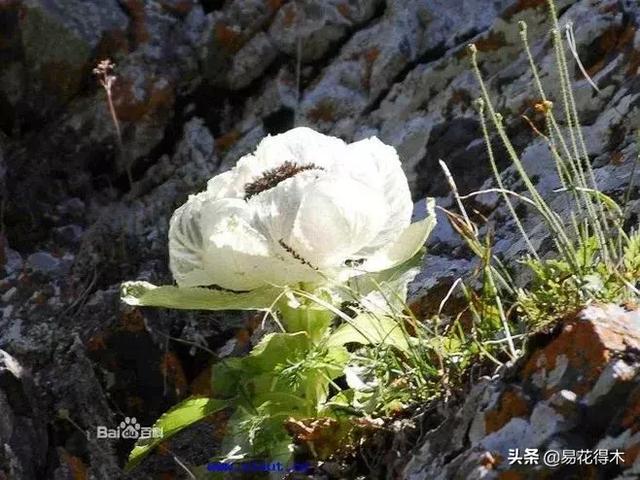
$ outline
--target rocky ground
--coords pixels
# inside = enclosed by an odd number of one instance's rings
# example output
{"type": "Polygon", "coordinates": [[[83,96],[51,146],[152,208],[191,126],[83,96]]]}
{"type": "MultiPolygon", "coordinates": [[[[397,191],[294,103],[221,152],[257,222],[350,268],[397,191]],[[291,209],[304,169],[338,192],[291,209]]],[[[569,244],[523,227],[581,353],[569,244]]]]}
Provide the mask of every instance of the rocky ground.
{"type": "MultiPolygon", "coordinates": [[[[0,422],[0,479],[124,479],[121,467],[131,443],[85,438],[98,425],[113,427],[129,415],[148,425],[179,398],[206,390],[206,367],[212,351],[248,348],[253,322],[249,316],[127,309],[118,300],[118,283],[129,278],[169,283],[166,237],[168,219],[173,210],[217,172],[225,170],[264,137],[303,124],[350,141],[374,135],[398,148],[416,201],[434,195],[442,207],[452,205],[438,159],[446,161],[463,193],[493,185],[476,114],[470,102],[479,95],[464,49],[468,41],[476,42],[483,72],[523,160],[541,191],[559,211],[566,205],[553,191],[557,186],[549,151],[520,116],[526,113],[535,123],[537,97],[519,40],[517,20],[527,21],[534,55],[552,96],[558,95],[543,0],[511,0],[5,0],[0,2],[0,161],[1,217],[0,422]],[[123,132],[119,143],[103,92],[91,72],[97,61],[109,57],[117,64],[113,98],[123,132]]],[[[446,423],[427,434],[414,456],[403,460],[401,470],[407,478],[568,478],[577,474],[593,478],[634,478],[640,470],[639,320],[636,313],[592,308],[534,346],[524,364],[476,386],[463,408],[440,412],[446,423]],[[626,451],[626,468],[538,471],[504,464],[505,448],[619,448],[626,451]]],[[[637,148],[634,132],[640,125],[640,7],[635,0],[558,0],[561,22],[573,21],[579,56],[601,91],[596,93],[572,66],[589,151],[601,189],[619,198],[625,194],[637,148]]],[[[473,266],[473,260],[444,220],[430,239],[424,270],[412,289],[413,299],[427,315],[432,307],[429,293],[440,290],[473,266]]],[[[511,259],[525,248],[496,196],[485,195],[475,202],[495,230],[497,252],[511,259]]],[[[205,424],[172,446],[174,454],[189,461],[207,460],[214,426],[205,424]]],[[[129,478],[170,478],[181,475],[171,456],[158,456],[129,478]]],[[[531,216],[524,223],[541,246],[546,238],[537,218],[531,216]]],[[[638,189],[631,189],[630,225],[637,223],[638,189]]],[[[521,188],[508,167],[504,178],[511,188],[521,188]]],[[[499,162],[507,168],[506,156],[499,151],[499,162]]]]}

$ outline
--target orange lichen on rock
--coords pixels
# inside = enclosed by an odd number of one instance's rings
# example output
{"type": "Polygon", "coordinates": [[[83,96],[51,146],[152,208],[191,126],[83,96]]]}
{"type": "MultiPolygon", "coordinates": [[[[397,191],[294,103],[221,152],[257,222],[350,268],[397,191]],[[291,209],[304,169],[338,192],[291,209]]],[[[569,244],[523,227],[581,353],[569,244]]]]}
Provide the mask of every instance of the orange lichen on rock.
{"type": "Polygon", "coordinates": [[[525,480],[526,477],[521,473],[513,470],[507,470],[509,471],[504,471],[499,473],[497,478],[499,479],[497,480],[525,480]]]}
{"type": "Polygon", "coordinates": [[[485,38],[482,38],[474,42],[478,51],[483,52],[488,52],[495,51],[507,45],[504,33],[502,32],[495,32],[491,31],[485,38]]]}
{"type": "MultiPolygon", "coordinates": [[[[499,32],[491,31],[488,35],[473,42],[479,52],[493,52],[507,45],[505,36],[503,32],[499,32]]],[[[468,50],[464,48],[457,51],[455,55],[457,59],[461,60],[467,58],[468,54],[468,50]]]]}
{"type": "Polygon", "coordinates": [[[361,55],[364,60],[364,64],[363,87],[368,90],[370,88],[373,66],[375,62],[379,57],[381,52],[379,47],[375,46],[368,49],[361,55]]]}
{"type": "Polygon", "coordinates": [[[235,130],[232,130],[215,139],[215,145],[219,152],[225,152],[233,146],[239,139],[241,135],[239,131],[235,130]]]}
{"type": "Polygon", "coordinates": [[[526,417],[530,414],[530,409],[528,404],[522,393],[514,388],[509,388],[502,393],[498,402],[496,408],[486,411],[484,415],[485,423],[485,432],[488,434],[499,430],[513,418],[518,417],[526,417]]]}
{"type": "Polygon", "coordinates": [[[224,23],[218,21],[214,28],[214,34],[216,42],[219,46],[223,48],[226,53],[233,54],[239,51],[245,43],[243,36],[239,31],[224,23]]]}
{"type": "Polygon", "coordinates": [[[208,365],[199,373],[191,383],[189,389],[191,395],[195,395],[211,397],[213,394],[211,386],[211,376],[212,372],[211,365],[208,365]]]}
{"type": "Polygon", "coordinates": [[[270,11],[273,12],[277,11],[282,5],[283,4],[283,0],[267,0],[267,5],[270,11]]]}
{"type": "Polygon", "coordinates": [[[60,448],[61,455],[62,459],[69,469],[69,474],[70,472],[72,480],[86,480],[88,477],[88,467],[79,457],[72,455],[64,449],[60,448]]]}
{"type": "Polygon", "coordinates": [[[348,3],[339,3],[336,8],[339,13],[348,20],[352,19],[351,13],[351,9],[348,3]]]}
{"type": "Polygon", "coordinates": [[[130,28],[132,36],[136,45],[146,43],[150,37],[146,23],[145,3],[141,0],[123,0],[122,4],[125,8],[131,20],[130,28]]]}
{"type": "Polygon", "coordinates": [[[63,61],[49,61],[42,64],[41,70],[44,90],[62,99],[70,99],[76,95],[81,86],[85,68],[85,65],[76,65],[63,61]]]}
{"type": "Polygon", "coordinates": [[[120,320],[120,329],[124,330],[128,332],[139,332],[145,329],[144,317],[142,313],[139,308],[135,308],[131,310],[122,314],[120,320]]]}
{"type": "Polygon", "coordinates": [[[623,154],[619,151],[614,151],[616,152],[612,152],[610,156],[610,160],[609,160],[612,165],[619,166],[623,164],[624,163],[624,159],[623,154]]]}
{"type": "Polygon", "coordinates": [[[161,3],[162,8],[169,13],[178,17],[184,17],[188,15],[194,6],[194,2],[190,0],[182,0],[174,4],[174,3],[163,1],[161,3]]]}
{"type": "Polygon", "coordinates": [[[106,343],[105,335],[101,333],[97,333],[88,339],[86,343],[86,347],[89,352],[94,352],[98,351],[105,350],[107,346],[106,343]]]}
{"type": "Polygon", "coordinates": [[[235,338],[238,343],[239,346],[244,347],[249,346],[251,337],[251,333],[248,329],[244,328],[242,328],[237,331],[235,335],[235,338]]]}
{"type": "Polygon", "coordinates": [[[611,60],[611,55],[620,52],[626,47],[632,43],[635,36],[636,29],[632,24],[625,27],[617,26],[613,26],[605,31],[595,42],[594,48],[596,49],[598,61],[586,68],[587,73],[591,76],[595,75],[603,69],[611,60]]]}
{"type": "Polygon", "coordinates": [[[293,26],[297,17],[296,12],[296,8],[294,3],[288,3],[283,9],[284,14],[283,18],[283,22],[284,26],[289,27],[293,26]]]}
{"type": "Polygon", "coordinates": [[[636,387],[634,391],[630,395],[621,422],[622,427],[626,429],[631,429],[632,434],[633,433],[640,431],[640,387],[636,387]]]}
{"type": "Polygon", "coordinates": [[[173,105],[175,98],[175,94],[171,84],[167,81],[158,81],[154,79],[149,79],[145,82],[144,89],[144,96],[139,99],[135,93],[135,87],[133,82],[126,78],[118,77],[113,88],[113,92],[114,104],[119,121],[133,122],[137,121],[148,115],[170,110],[173,105]]]}
{"type": "MultiPolygon", "coordinates": [[[[130,52],[131,47],[126,31],[116,29],[105,32],[101,38],[95,50],[94,59],[116,58],[118,54],[130,52]]],[[[91,63],[94,64],[99,62],[97,60],[91,63]]]]}
{"type": "Polygon", "coordinates": [[[628,76],[633,76],[638,75],[640,68],[640,51],[634,49],[631,52],[627,61],[627,65],[626,74],[628,76]]]}
{"type": "Polygon", "coordinates": [[[624,451],[624,460],[623,464],[626,466],[630,466],[634,464],[635,460],[640,456],[640,443],[636,443],[628,448],[624,451]]]}
{"type": "Polygon", "coordinates": [[[630,323],[631,321],[622,308],[610,306],[607,307],[590,307],[586,309],[575,318],[567,320],[563,325],[560,334],[545,347],[535,352],[528,360],[523,370],[523,377],[530,379],[536,374],[543,371],[547,374],[558,366],[561,358],[566,359],[567,369],[562,379],[554,385],[546,385],[546,396],[562,389],[569,389],[580,395],[587,393],[593,386],[612,357],[628,348],[640,348],[640,334],[630,323]]]}

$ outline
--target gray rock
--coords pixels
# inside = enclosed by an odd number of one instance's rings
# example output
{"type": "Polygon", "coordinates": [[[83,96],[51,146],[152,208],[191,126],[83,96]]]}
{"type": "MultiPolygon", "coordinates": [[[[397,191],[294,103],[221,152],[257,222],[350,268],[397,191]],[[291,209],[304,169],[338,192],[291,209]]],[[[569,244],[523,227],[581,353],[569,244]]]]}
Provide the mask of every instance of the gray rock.
{"type": "Polygon", "coordinates": [[[54,274],[58,271],[61,266],[61,260],[53,256],[47,252],[37,252],[30,255],[27,259],[27,265],[34,270],[45,273],[50,274],[54,274]]]}
{"type": "MultiPolygon", "coordinates": [[[[241,156],[252,151],[262,138],[302,123],[351,141],[375,135],[398,149],[416,202],[415,219],[424,215],[422,197],[435,195],[443,208],[456,209],[437,162],[441,159],[450,167],[462,193],[495,187],[472,101],[480,93],[464,51],[467,42],[475,41],[488,89],[512,136],[522,160],[554,211],[568,216],[571,204],[555,190],[558,184],[548,150],[521,117],[523,112],[537,122],[531,106],[538,98],[519,39],[517,20],[527,20],[533,53],[550,96],[560,105],[543,3],[508,0],[314,1],[247,0],[213,1],[154,0],[108,1],[16,0],[0,5],[0,122],[3,243],[2,315],[0,319],[0,346],[33,368],[38,394],[47,408],[39,423],[54,433],[45,452],[34,453],[53,478],[70,478],[69,455],[83,462],[91,479],[121,478],[123,445],[90,443],[56,413],[66,408],[82,429],[115,422],[137,402],[128,393],[144,383],[135,396],[146,402],[142,411],[155,417],[178,399],[167,394],[188,387],[165,383],[158,370],[162,358],[193,379],[204,362],[203,351],[241,351],[241,341],[229,341],[231,329],[242,326],[243,315],[121,309],[117,297],[119,282],[134,278],[169,284],[166,238],[170,213],[215,174],[230,169],[241,156]],[[120,151],[104,93],[89,74],[94,62],[108,56],[117,63],[114,96],[125,148],[120,151]],[[299,36],[302,68],[296,79],[299,36]],[[130,167],[134,179],[131,189],[125,173],[130,167]]],[[[517,432],[543,447],[568,445],[566,438],[582,437],[573,426],[595,409],[600,418],[633,407],[620,404],[638,380],[623,381],[636,366],[626,356],[622,365],[605,364],[585,393],[574,381],[580,370],[567,354],[554,357],[551,368],[536,368],[522,385],[507,377],[484,381],[472,390],[461,409],[453,406],[444,423],[428,432],[405,471],[412,478],[495,478],[489,446],[503,453],[517,432]],[[532,395],[515,398],[518,415],[505,418],[500,407],[507,385],[530,390],[532,395]],[[603,402],[615,402],[618,408],[600,408],[603,402]]],[[[573,21],[579,53],[602,92],[596,95],[572,63],[579,111],[584,116],[586,144],[600,188],[620,199],[626,192],[638,146],[634,134],[640,122],[640,84],[636,79],[640,8],[632,1],[558,0],[562,23],[573,21]]],[[[438,311],[443,294],[478,264],[439,210],[439,223],[430,240],[423,270],[410,288],[411,303],[427,315],[438,311]]],[[[464,202],[489,220],[479,233],[495,232],[495,253],[508,260],[527,249],[500,195],[494,191],[464,202]]],[[[0,465],[13,465],[9,478],[29,478],[29,452],[21,441],[1,448],[0,465]]],[[[537,249],[549,252],[548,231],[534,210],[513,201],[537,249]]],[[[639,442],[628,426],[607,417],[609,431],[596,444],[628,449],[639,442]]],[[[0,420],[0,435],[32,430],[15,411],[7,392],[0,388],[0,409],[13,412],[0,420]]],[[[498,159],[507,187],[523,193],[523,184],[494,139],[498,159]]],[[[157,478],[158,471],[174,469],[169,458],[155,458],[131,478],[157,478]]],[[[189,432],[185,444],[209,445],[210,432],[189,432]]],[[[640,210],[637,188],[631,189],[630,224],[640,210]]],[[[516,270],[517,286],[528,280],[516,270]]]]}
{"type": "Polygon", "coordinates": [[[48,440],[46,426],[41,415],[39,407],[36,403],[36,393],[33,381],[27,371],[12,357],[4,351],[0,350],[0,409],[2,413],[0,423],[0,444],[4,447],[0,454],[0,473],[4,473],[9,478],[19,478],[30,479],[41,478],[44,472],[48,440]]]}
{"type": "Polygon", "coordinates": [[[279,9],[269,29],[269,34],[278,49],[290,56],[296,58],[298,54],[298,43],[300,42],[301,61],[308,62],[319,59],[341,40],[345,37],[350,29],[370,20],[383,3],[379,0],[360,0],[351,2],[307,0],[302,0],[291,2],[279,9]]]}

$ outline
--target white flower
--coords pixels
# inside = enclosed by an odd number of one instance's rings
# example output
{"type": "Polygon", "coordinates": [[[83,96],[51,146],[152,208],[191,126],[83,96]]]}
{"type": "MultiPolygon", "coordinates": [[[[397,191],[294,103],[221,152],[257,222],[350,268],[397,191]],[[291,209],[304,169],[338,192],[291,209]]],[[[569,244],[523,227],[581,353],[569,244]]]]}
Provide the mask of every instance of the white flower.
{"type": "Polygon", "coordinates": [[[413,206],[407,182],[395,149],[384,144],[375,137],[349,144],[306,128],[296,128],[283,134],[264,138],[254,153],[242,157],[234,168],[211,179],[205,191],[193,196],[174,213],[170,223],[169,240],[171,270],[179,287],[216,286],[239,291],[246,291],[269,285],[291,285],[299,282],[322,283],[328,281],[344,281],[356,275],[389,269],[411,258],[421,247],[434,222],[433,218],[409,225],[413,206]]]}

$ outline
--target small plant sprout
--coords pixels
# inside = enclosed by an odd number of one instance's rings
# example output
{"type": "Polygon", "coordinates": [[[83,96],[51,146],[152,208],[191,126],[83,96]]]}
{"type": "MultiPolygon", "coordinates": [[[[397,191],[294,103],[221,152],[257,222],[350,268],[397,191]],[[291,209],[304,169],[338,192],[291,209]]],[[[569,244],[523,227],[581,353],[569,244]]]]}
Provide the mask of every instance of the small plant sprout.
{"type": "MultiPolygon", "coordinates": [[[[97,78],[99,83],[105,91],[107,99],[107,103],[114,128],[116,132],[116,138],[118,145],[119,153],[123,154],[123,142],[120,123],[118,118],[113,99],[113,86],[117,79],[116,75],[114,73],[116,65],[109,59],[105,59],[98,62],[97,66],[93,69],[93,73],[97,78]]],[[[133,182],[130,165],[127,161],[125,166],[130,186],[133,182]]]]}

